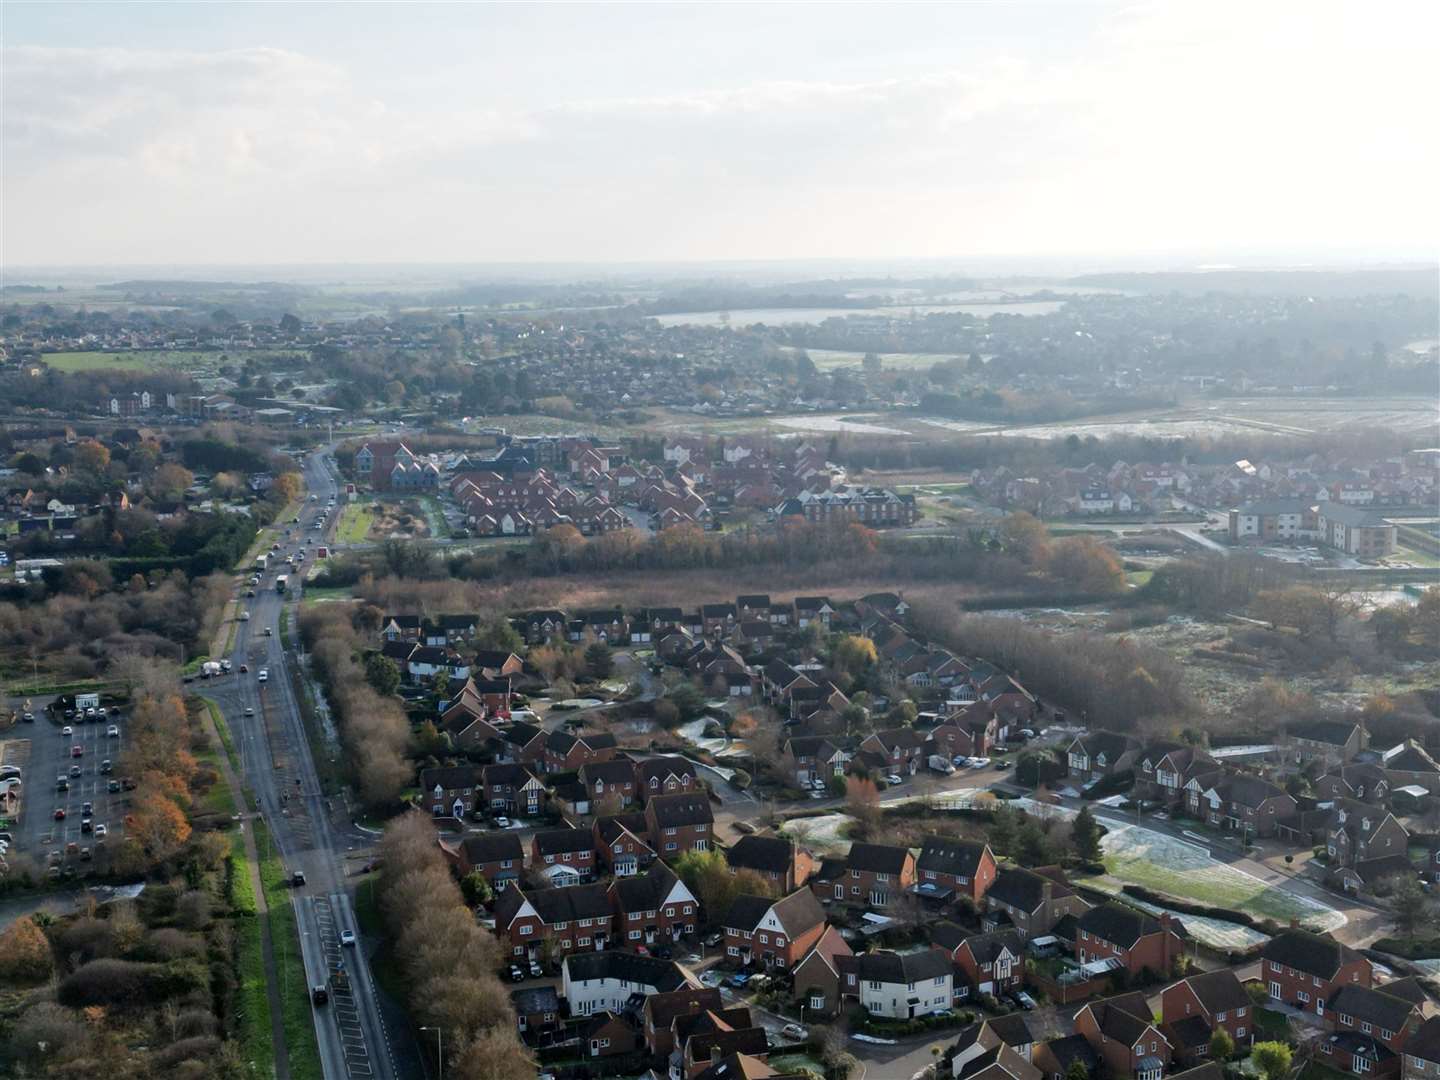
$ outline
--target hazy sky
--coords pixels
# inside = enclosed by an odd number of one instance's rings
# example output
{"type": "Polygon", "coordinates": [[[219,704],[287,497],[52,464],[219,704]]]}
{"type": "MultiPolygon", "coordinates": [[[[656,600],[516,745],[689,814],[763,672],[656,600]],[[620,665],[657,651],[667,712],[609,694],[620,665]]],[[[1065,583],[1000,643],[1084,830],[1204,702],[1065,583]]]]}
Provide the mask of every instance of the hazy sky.
{"type": "Polygon", "coordinates": [[[982,3],[855,5],[26,4],[3,3],[3,263],[30,264],[736,259],[741,258],[1341,252],[1367,259],[1434,253],[1440,243],[1437,3],[1417,2],[982,3]]]}

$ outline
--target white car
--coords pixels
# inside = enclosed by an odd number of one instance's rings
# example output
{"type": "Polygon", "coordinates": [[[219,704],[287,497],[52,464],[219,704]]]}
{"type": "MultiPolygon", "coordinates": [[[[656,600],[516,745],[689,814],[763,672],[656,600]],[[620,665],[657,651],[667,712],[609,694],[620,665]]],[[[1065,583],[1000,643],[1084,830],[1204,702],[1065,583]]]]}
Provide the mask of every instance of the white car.
{"type": "Polygon", "coordinates": [[[356,946],[356,936],[353,931],[347,929],[340,932],[339,938],[341,946],[356,946]]]}
{"type": "Polygon", "coordinates": [[[991,759],[987,757],[978,757],[971,760],[971,768],[980,769],[987,767],[990,763],[991,759]]]}
{"type": "Polygon", "coordinates": [[[119,737],[120,733],[118,726],[113,724],[108,726],[107,733],[107,737],[119,737]]]}
{"type": "Polygon", "coordinates": [[[68,725],[63,727],[61,731],[62,735],[68,737],[73,735],[73,727],[68,725]]]}
{"type": "Polygon", "coordinates": [[[240,612],[239,619],[241,621],[249,621],[251,618],[251,613],[247,610],[240,612]]]}
{"type": "Polygon", "coordinates": [[[781,1035],[788,1039],[796,1041],[802,1041],[808,1039],[808,1031],[800,1025],[792,1022],[785,1025],[781,1030],[781,1035]]]}
{"type": "Polygon", "coordinates": [[[507,817],[501,816],[494,819],[495,828],[503,829],[507,829],[511,827],[511,821],[507,817]]]}
{"type": "Polygon", "coordinates": [[[898,775],[891,774],[883,777],[887,784],[892,785],[899,785],[903,783],[903,778],[898,775]]]}
{"type": "Polygon", "coordinates": [[[259,670],[257,677],[257,681],[262,682],[262,683],[268,681],[268,669],[263,668],[259,670]]]}

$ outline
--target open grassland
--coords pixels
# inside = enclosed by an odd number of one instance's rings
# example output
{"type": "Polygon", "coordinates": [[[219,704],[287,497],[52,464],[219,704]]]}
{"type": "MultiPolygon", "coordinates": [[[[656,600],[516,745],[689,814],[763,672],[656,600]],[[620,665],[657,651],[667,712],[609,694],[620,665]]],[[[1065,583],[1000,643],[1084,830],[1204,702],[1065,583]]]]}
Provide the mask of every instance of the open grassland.
{"type": "MultiPolygon", "coordinates": [[[[244,354],[205,350],[139,350],[131,352],[75,351],[45,354],[42,358],[49,367],[65,372],[106,371],[186,371],[210,370],[219,367],[222,355],[234,361],[244,354]]],[[[299,357],[304,354],[297,350],[266,350],[256,354],[271,357],[299,357]]]]}
{"type": "Polygon", "coordinates": [[[338,545],[347,545],[365,542],[373,518],[369,502],[345,503],[335,531],[335,540],[338,545]]]}

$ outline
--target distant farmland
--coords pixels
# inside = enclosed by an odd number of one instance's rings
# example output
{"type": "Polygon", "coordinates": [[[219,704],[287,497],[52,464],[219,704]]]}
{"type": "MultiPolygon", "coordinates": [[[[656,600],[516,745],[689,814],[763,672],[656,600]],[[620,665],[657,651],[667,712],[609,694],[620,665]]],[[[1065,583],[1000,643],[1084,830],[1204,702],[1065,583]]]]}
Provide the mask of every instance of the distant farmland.
{"type": "MultiPolygon", "coordinates": [[[[217,367],[221,357],[228,354],[218,351],[181,350],[139,350],[131,352],[82,351],[45,354],[42,358],[47,365],[56,370],[66,372],[101,371],[157,371],[168,370],[187,371],[217,367]]],[[[263,356],[300,356],[297,350],[263,350],[263,356]]],[[[244,353],[237,352],[228,355],[233,359],[244,353]]]]}

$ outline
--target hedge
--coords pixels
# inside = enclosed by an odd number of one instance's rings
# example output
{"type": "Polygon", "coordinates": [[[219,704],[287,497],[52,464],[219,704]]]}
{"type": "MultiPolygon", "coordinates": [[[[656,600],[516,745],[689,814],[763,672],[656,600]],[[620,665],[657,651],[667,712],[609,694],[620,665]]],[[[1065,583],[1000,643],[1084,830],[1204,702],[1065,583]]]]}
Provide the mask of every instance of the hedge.
{"type": "Polygon", "coordinates": [[[1150,903],[1187,914],[1237,923],[1253,929],[1272,934],[1279,932],[1280,928],[1274,920],[1257,918],[1243,911],[1191,902],[1133,884],[1125,884],[1121,890],[1122,894],[1150,903]]]}

